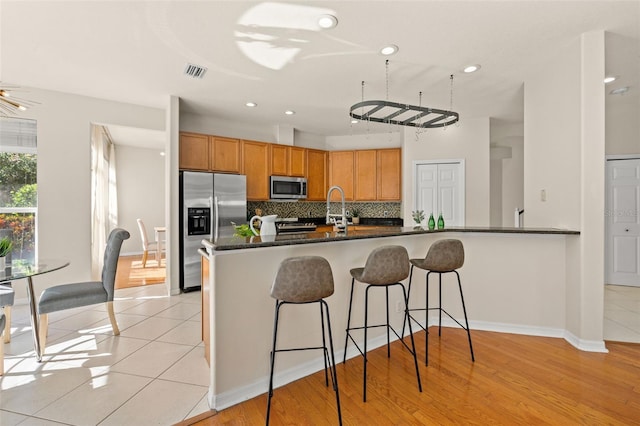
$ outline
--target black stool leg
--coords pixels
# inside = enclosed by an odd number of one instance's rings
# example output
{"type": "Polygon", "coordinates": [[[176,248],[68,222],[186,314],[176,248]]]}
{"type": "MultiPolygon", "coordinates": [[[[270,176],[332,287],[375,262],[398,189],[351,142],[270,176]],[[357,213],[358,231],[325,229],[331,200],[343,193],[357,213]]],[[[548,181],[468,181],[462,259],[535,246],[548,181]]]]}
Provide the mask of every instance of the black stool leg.
{"type": "Polygon", "coordinates": [[[266,418],[266,425],[269,426],[271,404],[271,400],[273,395],[273,385],[274,365],[276,348],[277,332],[279,314],[279,310],[281,305],[280,301],[276,301],[273,338],[272,349],[270,356],[270,376],[268,396],[268,404],[266,418]]]}
{"type": "Polygon", "coordinates": [[[347,350],[347,346],[350,330],[350,323],[352,308],[352,304],[354,288],[354,283],[355,279],[353,277],[352,279],[349,304],[348,316],[346,332],[345,339],[344,351],[343,362],[344,364],[346,361],[347,350]]]}
{"type": "MultiPolygon", "coordinates": [[[[412,348],[412,353],[414,360],[414,362],[418,384],[419,391],[422,392],[422,388],[417,358],[417,353],[414,338],[410,321],[408,322],[409,330],[412,348]]],[[[405,301],[407,301],[407,295],[405,291],[405,287],[400,283],[398,283],[402,289],[405,301]]],[[[405,303],[405,311],[408,315],[408,305],[409,304],[405,303]]]]}
{"type": "Polygon", "coordinates": [[[328,376],[327,371],[328,357],[326,341],[325,336],[324,312],[322,308],[322,303],[320,303],[321,324],[322,332],[323,351],[325,378],[325,385],[328,386],[328,376]]]}
{"type": "Polygon", "coordinates": [[[366,402],[366,389],[367,367],[367,341],[368,319],[368,298],[370,287],[372,286],[368,285],[365,291],[365,308],[364,331],[364,350],[363,357],[364,361],[363,374],[363,402],[366,402]]]}
{"type": "Polygon", "coordinates": [[[471,336],[467,317],[465,304],[462,290],[461,283],[459,275],[457,271],[452,271],[455,272],[457,277],[459,288],[462,303],[465,320],[466,329],[468,336],[468,338],[470,349],[471,354],[472,362],[475,362],[475,359],[472,344],[471,336]]]}
{"type": "Polygon", "coordinates": [[[425,327],[426,325],[425,346],[425,365],[429,366],[428,365],[428,351],[429,329],[429,276],[431,273],[431,271],[427,272],[425,282],[426,282],[425,287],[426,297],[425,295],[426,322],[425,327]]]}
{"type": "Polygon", "coordinates": [[[401,336],[404,337],[405,329],[405,324],[406,321],[410,321],[411,319],[408,306],[410,297],[410,293],[412,280],[412,277],[414,265],[412,263],[410,270],[409,281],[408,285],[406,303],[407,309],[405,315],[405,322],[404,321],[403,324],[401,336]]]}
{"type": "Polygon", "coordinates": [[[438,333],[439,337],[441,336],[441,332],[442,314],[442,273],[438,273],[439,281],[439,308],[438,306],[439,314],[439,326],[438,333]]]}
{"type": "Polygon", "coordinates": [[[387,344],[387,353],[389,359],[390,357],[390,331],[389,327],[390,327],[389,305],[389,287],[385,285],[386,297],[386,322],[387,344]]]}
{"type": "MultiPolygon", "coordinates": [[[[321,307],[321,313],[323,305],[326,311],[327,326],[329,337],[330,350],[331,358],[330,367],[332,379],[334,390],[336,394],[336,400],[339,424],[342,425],[341,407],[340,403],[337,375],[333,342],[330,319],[328,304],[323,300],[320,301],[321,307]]],[[[324,325],[323,327],[323,337],[324,335],[324,325]]]]}

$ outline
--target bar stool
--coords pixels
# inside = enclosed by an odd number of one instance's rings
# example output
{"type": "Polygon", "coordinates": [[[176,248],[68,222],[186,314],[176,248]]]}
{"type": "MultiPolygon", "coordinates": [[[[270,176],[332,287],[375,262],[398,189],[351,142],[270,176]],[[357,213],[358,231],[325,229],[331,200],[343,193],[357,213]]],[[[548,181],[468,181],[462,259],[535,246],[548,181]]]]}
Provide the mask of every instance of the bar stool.
{"type": "Polygon", "coordinates": [[[273,384],[275,353],[280,352],[322,349],[324,353],[325,375],[325,382],[328,387],[327,365],[329,365],[333,387],[336,394],[336,400],[339,424],[342,425],[341,411],[332,335],[328,305],[324,299],[334,293],[334,284],[332,271],[328,262],[325,258],[317,256],[301,256],[288,258],[281,262],[271,289],[271,297],[276,299],[272,350],[270,354],[270,375],[266,424],[269,424],[271,404],[273,393],[273,384]],[[281,349],[276,349],[279,314],[281,306],[285,304],[308,304],[310,303],[319,303],[322,329],[322,346],[281,349]],[[325,328],[325,313],[330,349],[330,359],[326,343],[325,328]]]}
{"type": "Polygon", "coordinates": [[[404,285],[400,282],[409,276],[409,259],[407,251],[403,246],[389,246],[376,247],[369,255],[363,268],[355,268],[350,270],[352,280],[345,343],[343,364],[346,360],[348,339],[350,338],[364,359],[363,402],[366,402],[367,354],[367,329],[378,327],[385,327],[387,334],[387,356],[390,357],[390,329],[413,355],[419,391],[422,391],[414,340],[411,325],[409,325],[411,348],[406,344],[402,338],[390,324],[389,319],[389,287],[398,286],[402,289],[403,297],[405,304],[405,321],[407,313],[407,295],[404,285]],[[375,287],[384,287],[386,294],[386,324],[368,325],[368,306],[369,290],[375,287]],[[355,281],[367,284],[365,292],[365,314],[363,327],[351,327],[351,320],[354,286],[355,281]],[[364,329],[364,346],[362,351],[351,334],[351,330],[361,330],[364,329]]]}
{"type": "Polygon", "coordinates": [[[433,310],[439,310],[439,318],[438,335],[441,336],[442,313],[447,315],[467,332],[472,361],[475,361],[465,304],[461,284],[460,277],[457,271],[464,263],[464,248],[462,242],[456,239],[443,239],[435,242],[431,245],[425,258],[423,259],[410,259],[411,270],[407,294],[407,305],[409,301],[412,280],[413,268],[416,267],[428,271],[426,275],[426,299],[425,308],[407,309],[407,314],[409,325],[413,319],[426,333],[426,344],[425,365],[428,365],[428,311],[433,310]],[[457,278],[464,315],[465,325],[462,324],[442,308],[442,274],[455,273],[457,278]],[[437,308],[429,308],[429,294],[428,287],[430,273],[437,273],[439,278],[439,304],[437,308]],[[426,315],[425,326],[423,327],[411,314],[412,311],[425,311],[426,315]]]}

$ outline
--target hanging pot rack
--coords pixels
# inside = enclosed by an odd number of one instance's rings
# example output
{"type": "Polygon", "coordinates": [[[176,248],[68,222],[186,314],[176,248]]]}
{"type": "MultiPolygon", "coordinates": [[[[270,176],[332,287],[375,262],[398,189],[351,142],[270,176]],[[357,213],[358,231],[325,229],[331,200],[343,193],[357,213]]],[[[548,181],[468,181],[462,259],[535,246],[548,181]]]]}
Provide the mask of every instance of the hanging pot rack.
{"type": "Polygon", "coordinates": [[[393,102],[388,100],[389,87],[389,61],[385,60],[387,100],[364,100],[364,88],[365,82],[362,80],[362,101],[351,106],[349,114],[353,119],[421,128],[437,128],[449,126],[459,121],[459,113],[452,111],[453,103],[453,73],[450,77],[451,84],[450,89],[450,110],[445,110],[426,107],[422,107],[422,91],[419,95],[420,103],[418,106],[393,102]]]}
{"type": "Polygon", "coordinates": [[[385,123],[422,128],[435,128],[444,127],[456,123],[459,119],[459,114],[456,112],[426,107],[412,105],[380,100],[369,100],[354,104],[350,109],[350,116],[359,120],[385,123]],[[360,108],[360,113],[355,111],[360,108]]]}

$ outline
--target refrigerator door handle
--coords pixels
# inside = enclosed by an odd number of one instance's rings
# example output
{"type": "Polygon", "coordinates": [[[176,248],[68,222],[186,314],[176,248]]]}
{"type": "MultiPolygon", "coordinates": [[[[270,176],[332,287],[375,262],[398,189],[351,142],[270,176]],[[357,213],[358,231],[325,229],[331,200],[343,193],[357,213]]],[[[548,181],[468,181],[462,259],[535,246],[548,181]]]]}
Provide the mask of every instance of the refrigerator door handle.
{"type": "MultiPolygon", "coordinates": [[[[217,241],[219,233],[219,211],[218,198],[217,196],[213,198],[213,208],[215,217],[215,221],[213,225],[212,234],[213,232],[212,239],[215,241],[217,241]]],[[[210,198],[210,204],[212,201],[211,196],[210,198]]]]}

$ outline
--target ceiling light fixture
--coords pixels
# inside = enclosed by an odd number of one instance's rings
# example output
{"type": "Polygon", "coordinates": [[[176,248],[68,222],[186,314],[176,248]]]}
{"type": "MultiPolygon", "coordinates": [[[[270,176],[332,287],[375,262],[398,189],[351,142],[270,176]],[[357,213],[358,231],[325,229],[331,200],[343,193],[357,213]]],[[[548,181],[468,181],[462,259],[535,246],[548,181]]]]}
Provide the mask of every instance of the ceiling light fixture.
{"type": "Polygon", "coordinates": [[[616,80],[616,77],[614,76],[608,76],[604,78],[604,82],[605,84],[610,83],[616,80]]]}
{"type": "Polygon", "coordinates": [[[464,74],[465,73],[472,73],[477,71],[482,67],[478,64],[475,64],[467,66],[463,69],[464,74]]]}
{"type": "Polygon", "coordinates": [[[623,95],[627,92],[629,91],[630,87],[626,86],[618,88],[617,88],[610,91],[609,93],[612,95],[623,95]]]}
{"type": "Polygon", "coordinates": [[[351,122],[351,124],[357,124],[358,122],[358,120],[354,119],[352,119],[351,122]]]}
{"type": "MultiPolygon", "coordinates": [[[[29,107],[39,103],[12,96],[9,88],[6,85],[4,88],[0,88],[0,115],[5,116],[11,116],[15,115],[19,111],[26,111],[28,106],[29,107]]],[[[14,89],[13,85],[10,89],[14,89]]]]}
{"type": "Polygon", "coordinates": [[[398,52],[399,49],[397,45],[395,45],[391,44],[393,45],[388,45],[381,48],[380,52],[382,55],[389,56],[394,54],[398,52]]]}
{"type": "Polygon", "coordinates": [[[247,102],[244,104],[248,107],[256,107],[257,105],[257,103],[253,102],[247,102]]]}
{"type": "Polygon", "coordinates": [[[333,28],[337,26],[338,22],[337,18],[332,15],[326,14],[319,17],[317,22],[320,28],[325,29],[329,29],[333,28]]]}
{"type": "Polygon", "coordinates": [[[294,115],[295,113],[296,112],[292,110],[289,110],[285,111],[285,114],[288,115],[294,115]]]}
{"type": "Polygon", "coordinates": [[[388,73],[389,60],[386,60],[386,82],[387,100],[364,100],[364,88],[365,82],[362,80],[362,101],[351,106],[349,114],[354,119],[422,128],[433,128],[446,127],[459,121],[459,113],[452,111],[453,95],[453,74],[450,75],[450,109],[446,110],[424,107],[421,104],[421,91],[420,94],[420,106],[415,106],[388,101],[389,82],[388,73]],[[360,108],[360,113],[355,112],[360,108]]]}

